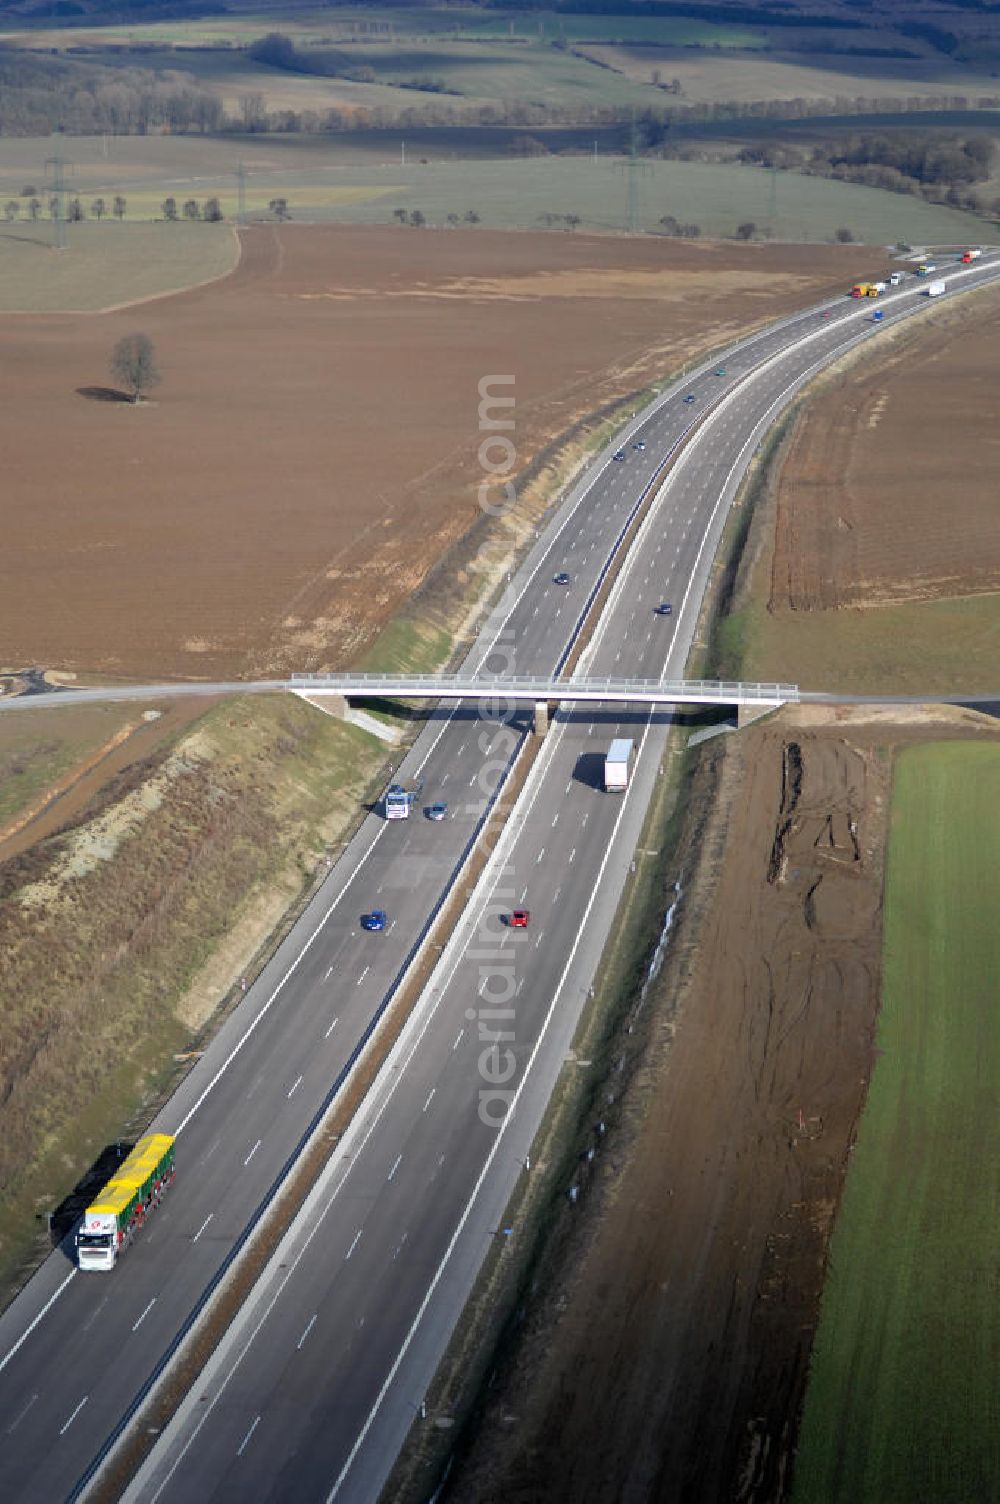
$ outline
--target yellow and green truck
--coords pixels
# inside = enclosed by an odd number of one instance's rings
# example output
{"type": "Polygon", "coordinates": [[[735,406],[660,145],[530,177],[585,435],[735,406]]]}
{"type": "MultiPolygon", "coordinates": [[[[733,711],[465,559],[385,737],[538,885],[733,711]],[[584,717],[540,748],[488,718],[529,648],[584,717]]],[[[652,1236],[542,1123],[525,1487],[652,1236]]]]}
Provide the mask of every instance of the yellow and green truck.
{"type": "Polygon", "coordinates": [[[110,1270],[155,1207],[174,1177],[174,1136],[152,1132],[140,1139],[125,1160],[85,1212],[76,1237],[77,1260],[81,1270],[110,1270]]]}

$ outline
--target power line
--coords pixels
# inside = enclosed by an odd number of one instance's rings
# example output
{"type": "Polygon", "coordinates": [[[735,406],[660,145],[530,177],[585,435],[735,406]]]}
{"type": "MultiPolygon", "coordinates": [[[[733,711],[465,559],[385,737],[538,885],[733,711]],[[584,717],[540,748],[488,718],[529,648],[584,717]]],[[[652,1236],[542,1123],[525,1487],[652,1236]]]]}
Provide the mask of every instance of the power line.
{"type": "Polygon", "coordinates": [[[54,248],[65,249],[67,244],[66,237],[65,200],[66,188],[64,172],[67,166],[72,167],[72,163],[67,163],[59,152],[46,160],[45,165],[47,169],[51,168],[52,181],[47,186],[47,191],[51,193],[55,202],[55,213],[53,217],[54,237],[54,248]]]}
{"type": "Polygon", "coordinates": [[[627,171],[627,226],[629,233],[637,233],[639,220],[638,185],[638,162],[635,114],[633,109],[631,118],[630,150],[627,171]]]}

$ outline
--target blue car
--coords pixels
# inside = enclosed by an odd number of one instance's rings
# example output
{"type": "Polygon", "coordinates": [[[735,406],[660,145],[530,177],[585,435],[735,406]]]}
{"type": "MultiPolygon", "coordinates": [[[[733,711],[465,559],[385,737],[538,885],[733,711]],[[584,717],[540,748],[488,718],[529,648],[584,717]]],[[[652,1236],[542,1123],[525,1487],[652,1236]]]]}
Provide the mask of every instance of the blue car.
{"type": "Polygon", "coordinates": [[[688,404],[695,402],[695,395],[692,393],[687,393],[684,398],[684,402],[688,404]]]}
{"type": "Polygon", "coordinates": [[[624,460],[626,456],[624,450],[617,450],[613,455],[613,459],[620,462],[624,460]]]}
{"type": "Polygon", "coordinates": [[[368,931],[379,932],[385,930],[387,925],[387,915],[385,911],[376,909],[361,917],[362,928],[368,931]]]}

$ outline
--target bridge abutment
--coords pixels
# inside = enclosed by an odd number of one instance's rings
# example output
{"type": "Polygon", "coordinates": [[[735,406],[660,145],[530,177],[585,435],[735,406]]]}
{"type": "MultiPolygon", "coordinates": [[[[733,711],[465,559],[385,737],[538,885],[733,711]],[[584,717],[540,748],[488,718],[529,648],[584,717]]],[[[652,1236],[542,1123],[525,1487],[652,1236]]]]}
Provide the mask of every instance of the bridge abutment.
{"type": "Polygon", "coordinates": [[[298,692],[301,698],[335,718],[345,720],[348,716],[348,699],[343,695],[317,691],[309,693],[298,692]]]}
{"type": "Polygon", "coordinates": [[[534,721],[533,728],[535,736],[543,737],[549,729],[549,711],[547,702],[536,702],[534,706],[534,721]]]}
{"type": "Polygon", "coordinates": [[[737,729],[741,729],[751,724],[762,717],[771,714],[778,706],[767,704],[750,704],[740,703],[737,707],[737,729]]]}

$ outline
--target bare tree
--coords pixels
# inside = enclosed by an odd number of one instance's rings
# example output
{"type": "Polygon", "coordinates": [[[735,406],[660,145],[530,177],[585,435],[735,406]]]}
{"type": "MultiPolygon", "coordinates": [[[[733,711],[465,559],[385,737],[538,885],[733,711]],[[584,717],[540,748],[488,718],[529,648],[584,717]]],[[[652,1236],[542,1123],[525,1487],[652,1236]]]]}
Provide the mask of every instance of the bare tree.
{"type": "Polygon", "coordinates": [[[91,203],[91,213],[100,223],[107,211],[106,201],[102,197],[98,197],[91,203]]]}
{"type": "Polygon", "coordinates": [[[183,211],[184,215],[188,220],[193,221],[198,220],[201,215],[200,207],[196,200],[190,199],[183,204],[183,211]]]}
{"type": "Polygon", "coordinates": [[[738,225],[736,231],[737,238],[746,241],[753,239],[757,232],[757,227],[754,221],[745,221],[738,225]]]}
{"type": "Polygon", "coordinates": [[[238,102],[244,130],[249,133],[265,130],[267,117],[264,94],[257,92],[240,95],[238,102]]]}
{"type": "Polygon", "coordinates": [[[269,211],[280,221],[288,220],[291,216],[286,197],[276,197],[269,201],[269,211]]]}
{"type": "Polygon", "coordinates": [[[79,197],[75,197],[69,202],[68,213],[68,219],[74,223],[83,221],[85,217],[85,211],[79,197]]]}
{"type": "Polygon", "coordinates": [[[120,223],[124,218],[126,210],[126,199],[120,195],[116,195],[113,204],[113,213],[120,223]]]}
{"type": "Polygon", "coordinates": [[[840,243],[852,243],[855,237],[853,231],[847,227],[840,227],[835,232],[835,239],[840,243]]]}
{"type": "Polygon", "coordinates": [[[42,208],[41,200],[36,195],[29,200],[28,207],[30,217],[33,222],[37,221],[42,208]]]}
{"type": "Polygon", "coordinates": [[[398,208],[393,211],[393,217],[401,224],[406,224],[408,216],[408,211],[404,208],[398,208]]]}
{"type": "Polygon", "coordinates": [[[420,209],[415,209],[410,212],[409,221],[410,225],[416,227],[423,227],[426,223],[426,217],[420,209]]]}
{"type": "Polygon", "coordinates": [[[215,223],[221,221],[223,217],[220,201],[217,197],[213,197],[206,200],[204,207],[203,216],[206,221],[215,223]]]}
{"type": "Polygon", "coordinates": [[[20,205],[17,199],[13,199],[6,202],[4,210],[5,216],[8,222],[13,222],[19,218],[20,210],[20,205]]]}
{"type": "Polygon", "coordinates": [[[171,196],[163,201],[162,208],[164,219],[168,221],[176,221],[178,218],[178,212],[176,200],[171,196]]]}
{"type": "Polygon", "coordinates": [[[152,341],[146,334],[127,335],[117,342],[112,353],[111,370],[114,377],[127,387],[134,403],[140,402],[145,393],[162,380],[155,362],[155,353],[152,341]]]}
{"type": "Polygon", "coordinates": [[[469,209],[465,212],[464,219],[465,223],[473,225],[480,223],[480,217],[477,211],[469,209]]]}

